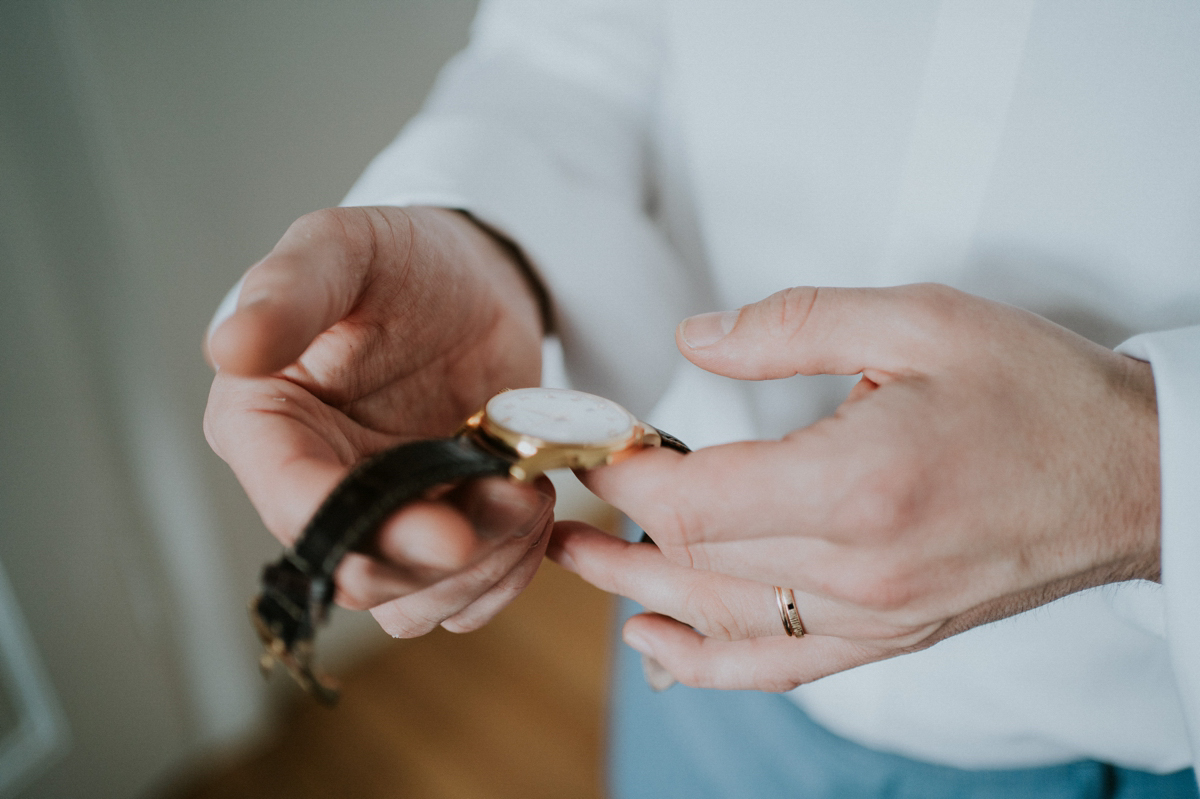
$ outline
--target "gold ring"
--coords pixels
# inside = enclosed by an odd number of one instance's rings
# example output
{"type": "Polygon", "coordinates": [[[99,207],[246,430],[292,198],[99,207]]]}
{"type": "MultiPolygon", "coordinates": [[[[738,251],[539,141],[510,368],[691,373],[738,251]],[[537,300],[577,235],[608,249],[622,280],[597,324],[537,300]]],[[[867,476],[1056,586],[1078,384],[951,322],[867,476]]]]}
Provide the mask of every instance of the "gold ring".
{"type": "Polygon", "coordinates": [[[798,638],[804,636],[805,632],[796,606],[793,590],[775,586],[774,589],[778,607],[786,635],[798,638]]]}

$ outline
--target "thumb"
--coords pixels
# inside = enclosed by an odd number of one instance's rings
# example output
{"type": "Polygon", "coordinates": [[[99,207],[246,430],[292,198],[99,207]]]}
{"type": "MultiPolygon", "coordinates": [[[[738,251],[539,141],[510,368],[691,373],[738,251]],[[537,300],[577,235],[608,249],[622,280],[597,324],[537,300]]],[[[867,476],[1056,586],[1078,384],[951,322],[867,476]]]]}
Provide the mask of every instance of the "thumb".
{"type": "MultiPolygon", "coordinates": [[[[269,255],[248,271],[214,318],[206,342],[206,355],[215,367],[240,375],[269,375],[295,361],[318,335],[346,316],[360,296],[375,258],[375,228],[364,208],[338,208],[310,213],[295,221],[269,255]],[[231,298],[236,301],[236,308],[229,308],[231,298]]],[[[405,232],[406,226],[392,225],[391,236],[405,232]]]]}
{"type": "Polygon", "coordinates": [[[685,319],[676,330],[677,345],[685,357],[704,369],[724,376],[750,380],[783,378],[798,375],[867,373],[873,377],[915,372],[932,363],[944,349],[949,339],[940,333],[947,328],[946,321],[967,299],[967,295],[947,287],[928,284],[885,288],[791,287],[737,310],[703,314],[685,319]]]}

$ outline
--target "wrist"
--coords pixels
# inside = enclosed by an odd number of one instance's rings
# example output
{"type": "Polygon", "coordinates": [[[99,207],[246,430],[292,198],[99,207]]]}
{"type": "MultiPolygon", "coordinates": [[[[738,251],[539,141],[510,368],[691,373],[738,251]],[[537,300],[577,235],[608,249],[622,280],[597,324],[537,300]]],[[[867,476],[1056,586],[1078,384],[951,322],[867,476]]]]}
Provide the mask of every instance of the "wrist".
{"type": "Polygon", "coordinates": [[[553,331],[551,304],[548,293],[543,282],[522,249],[509,237],[474,216],[471,212],[464,209],[440,209],[453,214],[460,219],[466,220],[473,229],[480,232],[490,241],[491,245],[512,269],[506,270],[507,275],[516,274],[520,288],[510,285],[509,288],[531,300],[541,327],[541,332],[543,336],[553,331]]]}

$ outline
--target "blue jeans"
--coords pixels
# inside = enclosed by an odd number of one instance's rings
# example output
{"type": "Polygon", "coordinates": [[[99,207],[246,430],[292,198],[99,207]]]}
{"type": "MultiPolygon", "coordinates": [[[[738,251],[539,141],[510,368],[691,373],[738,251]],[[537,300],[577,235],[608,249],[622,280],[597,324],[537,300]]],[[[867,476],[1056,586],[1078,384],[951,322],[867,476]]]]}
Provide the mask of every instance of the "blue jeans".
{"type": "MultiPolygon", "coordinates": [[[[935,765],[865,748],[826,731],[784,696],[754,692],[728,692],[693,689],[678,685],[658,695],[644,685],[638,653],[618,642],[610,741],[609,788],[614,799],[706,799],[710,797],[821,799],[861,799],[883,797],[890,799],[1099,799],[1195,799],[1200,796],[1191,768],[1165,776],[1129,770],[1094,761],[1028,769],[971,771],[935,765]]],[[[631,603],[623,602],[623,618],[634,610],[631,603]]]]}

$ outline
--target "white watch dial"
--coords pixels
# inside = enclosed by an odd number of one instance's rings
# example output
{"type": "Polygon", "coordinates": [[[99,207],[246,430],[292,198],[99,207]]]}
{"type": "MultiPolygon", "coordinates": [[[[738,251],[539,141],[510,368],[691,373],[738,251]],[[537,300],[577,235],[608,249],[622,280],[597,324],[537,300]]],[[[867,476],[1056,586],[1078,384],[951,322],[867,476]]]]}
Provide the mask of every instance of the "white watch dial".
{"type": "Polygon", "coordinates": [[[628,436],[637,422],[631,414],[615,402],[583,392],[564,389],[528,388],[502,392],[488,401],[485,410],[489,421],[513,432],[534,437],[556,444],[601,444],[621,439],[628,436]]]}

